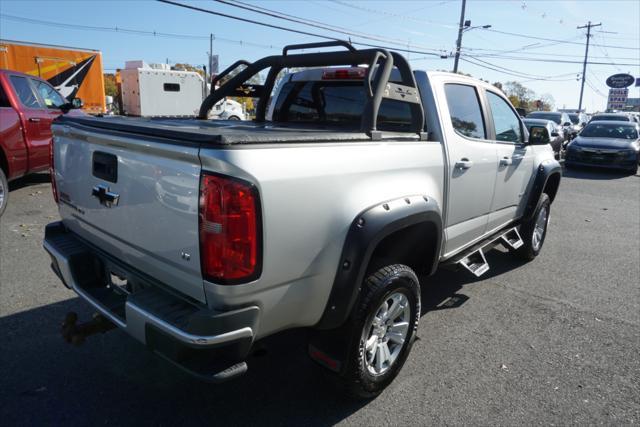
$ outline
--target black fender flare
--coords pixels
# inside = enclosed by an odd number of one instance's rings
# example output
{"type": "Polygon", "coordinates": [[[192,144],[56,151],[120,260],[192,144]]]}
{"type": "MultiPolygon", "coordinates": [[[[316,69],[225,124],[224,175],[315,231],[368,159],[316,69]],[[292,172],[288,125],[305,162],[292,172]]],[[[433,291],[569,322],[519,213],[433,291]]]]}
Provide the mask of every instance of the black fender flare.
{"type": "MultiPolygon", "coordinates": [[[[538,166],[536,175],[528,198],[523,217],[523,221],[530,220],[535,211],[538,201],[544,190],[549,180],[553,175],[557,175],[559,181],[562,174],[562,168],[559,162],[550,159],[545,161],[544,161],[538,166]]],[[[555,196],[555,192],[551,197],[552,201],[555,196]]]]}
{"type": "Polygon", "coordinates": [[[426,196],[414,196],[403,197],[375,205],[366,209],[356,216],[348,230],[330,295],[322,317],[315,328],[322,329],[333,329],[341,326],[348,317],[358,297],[372,255],[378,244],[386,237],[397,231],[410,226],[426,222],[433,224],[437,231],[435,254],[428,272],[433,273],[437,267],[442,239],[442,222],[440,209],[436,201],[426,196]]]}

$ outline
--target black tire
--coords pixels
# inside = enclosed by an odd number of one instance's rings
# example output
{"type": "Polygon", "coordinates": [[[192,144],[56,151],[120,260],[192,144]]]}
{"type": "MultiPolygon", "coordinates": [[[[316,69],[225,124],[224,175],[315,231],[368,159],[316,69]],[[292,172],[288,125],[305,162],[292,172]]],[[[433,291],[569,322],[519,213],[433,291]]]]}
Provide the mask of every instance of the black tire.
{"type": "MultiPolygon", "coordinates": [[[[341,382],[350,396],[361,399],[366,399],[374,397],[381,393],[396,377],[406,360],[416,336],[420,312],[420,285],[416,275],[412,269],[404,265],[397,264],[383,267],[368,277],[365,281],[360,298],[349,320],[351,338],[348,343],[348,358],[340,376],[341,382]],[[402,298],[403,295],[406,299],[410,314],[401,314],[394,318],[390,323],[404,315],[408,322],[406,336],[402,344],[397,344],[390,341],[385,345],[388,351],[392,353],[390,345],[399,350],[394,360],[389,363],[385,370],[378,374],[371,372],[366,360],[367,354],[365,347],[367,339],[372,339],[375,326],[368,327],[384,304],[389,304],[393,297],[402,298]]],[[[393,333],[393,328],[384,325],[384,331],[388,329],[393,333]]],[[[382,344],[373,344],[377,347],[382,344]]]]}
{"type": "Polygon", "coordinates": [[[231,116],[227,119],[230,120],[239,120],[241,119],[237,116],[231,116]]]}
{"type": "Polygon", "coordinates": [[[8,182],[5,174],[2,168],[0,168],[0,218],[5,210],[8,203],[9,191],[8,182]]]}
{"type": "Polygon", "coordinates": [[[549,219],[551,201],[549,197],[545,192],[540,197],[533,215],[530,220],[522,223],[519,231],[524,243],[521,247],[516,250],[515,254],[520,258],[527,261],[533,260],[540,252],[543,246],[546,237],[549,219]],[[536,240],[534,242],[534,234],[536,231],[536,224],[540,218],[541,213],[543,209],[547,211],[543,222],[544,226],[541,236],[539,234],[536,240]]]}

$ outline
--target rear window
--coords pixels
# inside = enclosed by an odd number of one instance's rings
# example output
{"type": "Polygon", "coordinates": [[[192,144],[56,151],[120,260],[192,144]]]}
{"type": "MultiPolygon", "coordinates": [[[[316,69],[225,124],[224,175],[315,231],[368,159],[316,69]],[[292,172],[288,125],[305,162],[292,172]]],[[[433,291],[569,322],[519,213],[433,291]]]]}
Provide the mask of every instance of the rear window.
{"type": "MultiPolygon", "coordinates": [[[[284,85],[276,102],[273,113],[273,121],[280,122],[294,122],[343,125],[356,128],[360,125],[365,103],[365,94],[362,82],[340,82],[308,81],[306,82],[289,82],[284,85]]],[[[410,130],[411,120],[411,113],[410,104],[393,100],[383,99],[378,114],[378,129],[382,130],[401,131],[410,130]]]]}
{"type": "Polygon", "coordinates": [[[605,115],[600,115],[592,117],[592,121],[630,121],[630,118],[627,116],[606,115],[605,115]]]}
{"type": "Polygon", "coordinates": [[[557,124],[561,124],[561,120],[562,116],[561,114],[553,113],[546,113],[532,112],[534,113],[530,113],[527,117],[539,119],[542,119],[551,120],[557,124]]]}
{"type": "Polygon", "coordinates": [[[469,137],[482,139],[486,138],[486,132],[479,99],[476,90],[473,86],[458,84],[445,84],[445,91],[452,124],[456,132],[464,136],[469,137]]]}

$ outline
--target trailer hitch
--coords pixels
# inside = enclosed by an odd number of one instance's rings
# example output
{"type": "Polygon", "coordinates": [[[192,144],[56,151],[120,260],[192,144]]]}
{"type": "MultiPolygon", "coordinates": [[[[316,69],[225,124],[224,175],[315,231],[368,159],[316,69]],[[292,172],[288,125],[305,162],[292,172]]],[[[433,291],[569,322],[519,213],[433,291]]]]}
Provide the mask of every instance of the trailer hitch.
{"type": "Polygon", "coordinates": [[[69,312],[65,317],[61,330],[62,335],[65,341],[75,345],[79,345],[83,343],[87,337],[99,333],[105,333],[112,329],[116,328],[116,325],[99,313],[95,313],[90,321],[78,324],[78,315],[74,312],[69,312]]]}

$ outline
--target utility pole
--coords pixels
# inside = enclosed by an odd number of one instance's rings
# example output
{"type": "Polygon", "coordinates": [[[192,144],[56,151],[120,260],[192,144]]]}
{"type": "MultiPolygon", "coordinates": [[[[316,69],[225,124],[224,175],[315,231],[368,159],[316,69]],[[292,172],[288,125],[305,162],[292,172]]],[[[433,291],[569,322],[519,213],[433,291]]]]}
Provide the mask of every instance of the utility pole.
{"type": "MultiPolygon", "coordinates": [[[[210,84],[213,79],[212,60],[212,55],[213,55],[212,51],[213,43],[213,35],[214,34],[210,33],[210,40],[209,59],[209,63],[208,61],[209,67],[209,82],[210,84]]],[[[210,93],[213,92],[214,88],[212,86],[210,89],[210,93]]]]}
{"type": "Polygon", "coordinates": [[[460,18],[458,36],[456,46],[456,50],[454,64],[453,72],[457,74],[460,53],[461,47],[462,37],[464,26],[465,10],[466,4],[466,0],[462,0],[462,5],[460,18]]]}
{"type": "Polygon", "coordinates": [[[584,89],[585,84],[586,72],[588,57],[589,44],[591,35],[590,33],[592,27],[596,27],[601,26],[601,23],[593,24],[589,21],[587,25],[582,26],[578,26],[577,29],[587,28],[587,35],[585,53],[584,61],[583,66],[582,79],[580,95],[579,102],[578,111],[582,110],[582,105],[584,89]]]}

